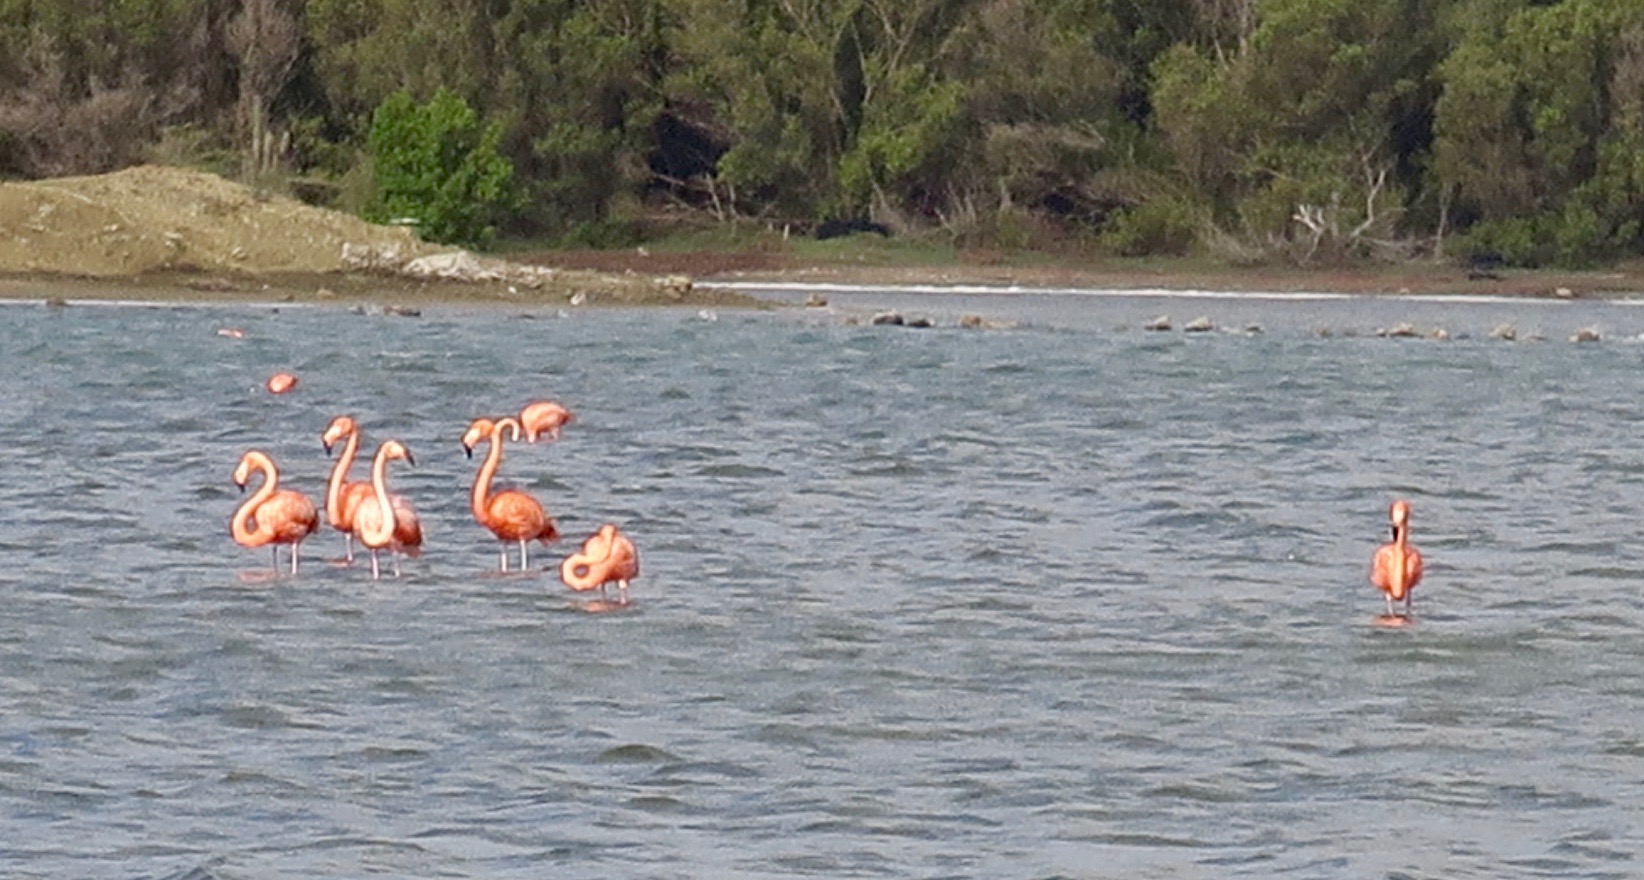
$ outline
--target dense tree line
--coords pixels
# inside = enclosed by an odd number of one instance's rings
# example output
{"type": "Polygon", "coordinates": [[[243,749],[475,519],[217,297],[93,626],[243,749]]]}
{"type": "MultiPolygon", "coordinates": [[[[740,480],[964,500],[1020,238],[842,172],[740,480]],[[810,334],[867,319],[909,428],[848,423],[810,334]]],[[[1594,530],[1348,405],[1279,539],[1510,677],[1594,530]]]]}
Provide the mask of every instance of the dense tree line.
{"type": "Polygon", "coordinates": [[[0,175],[29,177],[106,171],[144,160],[204,164],[379,217],[417,216],[434,237],[481,242],[493,232],[619,242],[645,208],[671,204],[720,219],[805,227],[828,218],[872,219],[896,229],[944,232],[960,242],[1009,247],[1053,241],[1140,255],[1207,250],[1237,259],[1313,261],[1497,253],[1520,265],[1588,263],[1644,253],[1644,0],[351,0],[0,0],[0,175]]]}

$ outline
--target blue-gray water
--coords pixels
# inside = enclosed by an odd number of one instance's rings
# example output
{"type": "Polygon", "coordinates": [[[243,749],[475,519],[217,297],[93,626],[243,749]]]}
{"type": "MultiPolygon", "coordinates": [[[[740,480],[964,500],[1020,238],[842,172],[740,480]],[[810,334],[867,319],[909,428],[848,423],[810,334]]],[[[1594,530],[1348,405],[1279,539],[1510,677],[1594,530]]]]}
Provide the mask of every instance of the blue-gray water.
{"type": "MultiPolygon", "coordinates": [[[[0,876],[61,878],[455,877],[459,878],[1628,877],[1644,872],[1644,349],[1644,308],[1612,304],[994,296],[921,298],[836,292],[832,309],[746,312],[426,310],[421,319],[291,308],[0,307],[0,499],[0,876]],[[422,510],[428,549],[397,581],[331,565],[342,540],[323,528],[296,579],[259,580],[269,555],[230,542],[234,462],[250,446],[271,451],[294,487],[319,496],[328,466],[318,434],[340,412],[360,417],[369,443],[397,436],[418,458],[391,479],[422,510]],[[509,446],[502,475],[538,495],[576,541],[610,519],[634,536],[644,564],[631,611],[588,615],[552,575],[497,577],[495,544],[466,512],[472,467],[457,442],[467,421],[548,395],[579,415],[558,444],[509,446]],[[1414,539],[1429,558],[1412,628],[1382,629],[1366,566],[1395,496],[1414,501],[1414,539]],[[1162,313],[1265,326],[1263,335],[1147,333],[1136,328],[1162,313]],[[847,325],[844,316],[890,305],[938,318],[932,331],[847,325]],[[1371,330],[1407,320],[1471,338],[1441,342],[1371,338],[1371,330]],[[1024,322],[1010,330],[953,330],[963,311],[1024,322]],[[303,377],[295,394],[271,397],[259,385],[278,368],[303,377]],[[1548,341],[1505,343],[1484,336],[1508,320],[1548,341]],[[1585,325],[1606,334],[1596,346],[1565,341],[1585,325]]],[[[535,551],[539,567],[570,551],[570,541],[535,551]]]]}

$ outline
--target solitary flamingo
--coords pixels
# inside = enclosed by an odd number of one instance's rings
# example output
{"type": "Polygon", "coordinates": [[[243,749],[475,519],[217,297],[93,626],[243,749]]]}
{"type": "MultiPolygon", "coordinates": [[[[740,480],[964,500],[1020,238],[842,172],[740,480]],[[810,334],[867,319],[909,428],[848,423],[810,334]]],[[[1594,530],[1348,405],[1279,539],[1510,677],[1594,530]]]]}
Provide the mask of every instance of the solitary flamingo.
{"type": "Polygon", "coordinates": [[[1409,522],[1412,506],[1406,501],[1401,499],[1393,502],[1389,511],[1392,533],[1392,541],[1379,547],[1373,557],[1369,581],[1384,592],[1387,604],[1387,619],[1395,619],[1394,602],[1403,600],[1406,619],[1411,611],[1413,590],[1419,583],[1423,573],[1423,560],[1419,551],[1409,544],[1409,522]]]}
{"type": "Polygon", "coordinates": [[[231,535],[236,542],[247,547],[272,546],[274,571],[279,572],[278,545],[291,544],[291,574],[296,575],[298,568],[300,543],[318,528],[318,515],[313,502],[304,494],[278,488],[279,475],[277,467],[267,454],[258,450],[249,450],[243,455],[233,475],[234,482],[244,491],[254,471],[260,471],[264,478],[263,484],[235,513],[231,522],[231,535]]]}
{"type": "Polygon", "coordinates": [[[402,496],[391,495],[386,488],[387,461],[401,458],[414,467],[415,462],[409,450],[398,440],[389,440],[381,444],[373,460],[371,486],[373,495],[355,511],[354,528],[363,546],[371,550],[373,579],[379,579],[378,551],[387,547],[393,556],[395,576],[400,574],[398,559],[399,553],[414,557],[419,554],[422,541],[422,531],[415,511],[402,496]]]}
{"type": "Polygon", "coordinates": [[[527,442],[534,443],[545,433],[550,440],[558,440],[560,429],[574,420],[573,413],[555,401],[539,401],[526,405],[521,411],[518,418],[526,437],[527,442]]]}
{"type": "Polygon", "coordinates": [[[583,543],[580,551],[567,557],[562,563],[560,570],[562,581],[571,589],[581,592],[599,588],[603,597],[607,584],[616,583],[619,593],[618,603],[627,604],[630,581],[639,575],[639,557],[633,544],[615,525],[606,523],[583,543]]]}
{"type": "Polygon", "coordinates": [[[549,542],[559,539],[557,527],[539,502],[524,492],[511,489],[491,494],[491,483],[500,464],[503,448],[503,433],[506,429],[515,443],[520,439],[521,425],[517,419],[507,417],[496,421],[485,418],[475,419],[462,437],[462,444],[470,459],[476,444],[489,441],[490,449],[476,476],[471,497],[473,515],[480,524],[494,533],[502,544],[499,554],[501,571],[508,571],[507,541],[517,541],[520,549],[520,571],[528,569],[527,542],[531,540],[549,542]]]}
{"type": "Polygon", "coordinates": [[[345,440],[342,451],[332,469],[326,494],[326,516],[331,526],[345,536],[345,560],[351,564],[354,558],[352,547],[356,513],[362,502],[372,495],[370,482],[346,480],[347,474],[355,459],[359,442],[358,426],[353,417],[336,416],[322,435],[322,443],[328,455],[339,440],[345,440]]]}

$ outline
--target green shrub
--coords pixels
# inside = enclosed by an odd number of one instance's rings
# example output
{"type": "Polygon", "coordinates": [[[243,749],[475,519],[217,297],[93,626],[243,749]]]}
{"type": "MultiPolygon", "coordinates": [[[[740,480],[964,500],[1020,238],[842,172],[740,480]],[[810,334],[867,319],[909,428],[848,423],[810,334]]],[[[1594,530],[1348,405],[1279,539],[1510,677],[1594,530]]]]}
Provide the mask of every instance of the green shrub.
{"type": "Polygon", "coordinates": [[[1190,204],[1174,199],[1165,199],[1148,202],[1117,214],[1103,233],[1103,242],[1117,253],[1126,256],[1181,256],[1187,254],[1195,244],[1201,223],[1199,212],[1190,204]]]}
{"type": "Polygon", "coordinates": [[[375,168],[377,195],[364,214],[373,222],[388,222],[408,218],[415,220],[419,233],[428,240],[479,247],[489,244],[495,237],[497,224],[518,207],[509,190],[515,169],[500,151],[501,125],[483,125],[466,100],[443,88],[426,104],[417,105],[405,90],[388,97],[374,112],[367,143],[375,168]]]}
{"type": "Polygon", "coordinates": [[[1551,263],[1555,256],[1554,242],[1536,218],[1515,217],[1481,223],[1471,228],[1459,241],[1458,252],[1464,254],[1499,253],[1506,265],[1524,268],[1537,268],[1551,263]]]}

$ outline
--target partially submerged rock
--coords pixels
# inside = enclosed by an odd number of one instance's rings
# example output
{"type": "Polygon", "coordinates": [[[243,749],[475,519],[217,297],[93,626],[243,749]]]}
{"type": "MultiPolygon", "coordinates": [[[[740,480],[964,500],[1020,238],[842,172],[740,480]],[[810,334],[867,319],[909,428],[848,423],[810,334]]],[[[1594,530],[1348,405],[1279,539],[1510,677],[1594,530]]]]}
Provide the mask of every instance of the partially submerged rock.
{"type": "Polygon", "coordinates": [[[1503,323],[1492,329],[1489,334],[1489,338],[1506,341],[1513,341],[1517,339],[1517,334],[1516,327],[1510,323],[1503,323]]]}
{"type": "Polygon", "coordinates": [[[1172,327],[1171,321],[1169,315],[1161,315],[1144,325],[1144,329],[1151,331],[1169,331],[1172,327]]]}
{"type": "Polygon", "coordinates": [[[959,321],[959,327],[969,329],[1012,329],[1020,326],[1018,322],[991,320],[977,314],[964,314],[959,321]]]}
{"type": "Polygon", "coordinates": [[[676,301],[682,300],[693,290],[693,283],[689,276],[681,275],[669,275],[658,278],[656,282],[659,289],[670,299],[676,301]]]}
{"type": "Polygon", "coordinates": [[[1570,337],[1570,341],[1576,343],[1591,343],[1601,341],[1601,336],[1599,330],[1593,327],[1587,327],[1577,331],[1570,337]]]}
{"type": "Polygon", "coordinates": [[[1192,320],[1182,328],[1184,332],[1193,333],[1209,332],[1215,330],[1215,326],[1208,316],[1202,316],[1192,320]]]}

